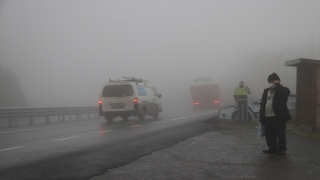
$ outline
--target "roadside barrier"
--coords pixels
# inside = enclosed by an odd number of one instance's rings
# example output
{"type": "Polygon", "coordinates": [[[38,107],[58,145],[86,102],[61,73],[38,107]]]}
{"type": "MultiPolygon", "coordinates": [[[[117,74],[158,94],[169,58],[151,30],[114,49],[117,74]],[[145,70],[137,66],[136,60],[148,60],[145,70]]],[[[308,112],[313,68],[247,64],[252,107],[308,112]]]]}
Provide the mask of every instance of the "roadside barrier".
{"type": "Polygon", "coordinates": [[[69,116],[69,120],[70,120],[72,115],[76,115],[76,120],[79,120],[83,114],[87,114],[88,119],[90,119],[92,114],[95,117],[99,116],[98,115],[99,111],[98,107],[55,107],[51,108],[0,108],[0,118],[1,120],[5,120],[5,118],[8,122],[8,126],[14,126],[18,125],[18,119],[21,118],[28,118],[29,120],[29,125],[33,125],[34,123],[34,117],[45,117],[45,120],[48,125],[50,122],[50,117],[52,116],[56,116],[58,117],[58,121],[60,121],[64,122],[66,116],[69,116]]]}

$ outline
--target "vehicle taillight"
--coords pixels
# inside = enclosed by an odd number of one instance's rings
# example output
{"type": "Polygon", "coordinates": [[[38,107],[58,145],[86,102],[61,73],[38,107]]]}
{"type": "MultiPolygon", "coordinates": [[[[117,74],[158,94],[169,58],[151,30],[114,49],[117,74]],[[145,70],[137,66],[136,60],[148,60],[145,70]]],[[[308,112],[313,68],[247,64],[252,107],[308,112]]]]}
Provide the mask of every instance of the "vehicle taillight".
{"type": "Polygon", "coordinates": [[[138,98],[136,98],[132,101],[135,103],[138,103],[138,98]]]}
{"type": "Polygon", "coordinates": [[[194,105],[199,105],[199,103],[198,102],[194,102],[194,105]]]}
{"type": "Polygon", "coordinates": [[[216,104],[220,102],[220,100],[215,100],[214,103],[216,104]]]}
{"type": "Polygon", "coordinates": [[[99,100],[99,104],[102,104],[102,100],[99,100]]]}

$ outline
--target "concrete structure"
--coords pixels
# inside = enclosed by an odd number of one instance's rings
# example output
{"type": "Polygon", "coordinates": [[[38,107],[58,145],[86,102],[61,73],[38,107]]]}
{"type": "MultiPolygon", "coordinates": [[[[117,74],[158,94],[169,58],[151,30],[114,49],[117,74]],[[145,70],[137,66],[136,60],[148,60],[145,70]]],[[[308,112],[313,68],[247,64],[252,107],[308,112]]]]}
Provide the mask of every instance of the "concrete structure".
{"type": "Polygon", "coordinates": [[[312,125],[312,130],[315,131],[320,130],[320,60],[316,60],[299,58],[294,60],[286,61],[285,64],[287,66],[292,66],[297,67],[296,90],[296,118],[295,125],[304,124],[308,124],[312,125]]]}

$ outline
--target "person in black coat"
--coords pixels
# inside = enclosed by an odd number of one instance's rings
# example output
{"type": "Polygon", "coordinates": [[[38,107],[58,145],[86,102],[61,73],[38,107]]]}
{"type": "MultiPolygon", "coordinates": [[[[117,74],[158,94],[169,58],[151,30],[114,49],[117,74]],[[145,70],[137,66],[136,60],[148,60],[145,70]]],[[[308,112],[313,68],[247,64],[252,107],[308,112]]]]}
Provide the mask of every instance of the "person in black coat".
{"type": "Polygon", "coordinates": [[[265,125],[265,134],[267,145],[269,149],[263,151],[263,153],[272,153],[285,154],[287,150],[286,143],[286,121],[291,120],[291,116],[288,109],[287,104],[288,97],[290,93],[290,91],[287,87],[283,87],[280,83],[280,78],[276,73],[272,73],[268,78],[269,85],[270,87],[264,90],[260,106],[259,116],[261,124],[265,125]]]}

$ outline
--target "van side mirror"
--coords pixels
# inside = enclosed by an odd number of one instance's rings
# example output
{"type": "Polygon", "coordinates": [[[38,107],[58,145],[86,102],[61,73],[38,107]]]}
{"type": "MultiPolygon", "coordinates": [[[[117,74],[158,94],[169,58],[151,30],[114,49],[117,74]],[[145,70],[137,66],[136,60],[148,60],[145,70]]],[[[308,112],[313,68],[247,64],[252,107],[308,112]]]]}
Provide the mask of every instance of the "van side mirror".
{"type": "Polygon", "coordinates": [[[163,96],[160,94],[158,94],[158,98],[161,98],[163,96]]]}

